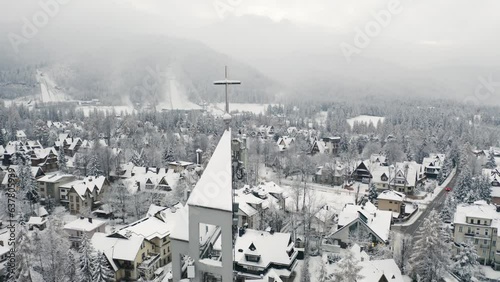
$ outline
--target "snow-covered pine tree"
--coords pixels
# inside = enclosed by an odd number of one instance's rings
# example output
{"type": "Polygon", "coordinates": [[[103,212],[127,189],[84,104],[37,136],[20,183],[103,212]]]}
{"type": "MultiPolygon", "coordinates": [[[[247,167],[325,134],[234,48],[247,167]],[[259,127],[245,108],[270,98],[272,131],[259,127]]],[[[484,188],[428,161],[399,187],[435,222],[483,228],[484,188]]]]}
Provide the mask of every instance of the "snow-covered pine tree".
{"type": "Polygon", "coordinates": [[[368,198],[372,204],[373,203],[376,201],[376,200],[378,196],[377,188],[375,187],[374,183],[370,183],[369,189],[369,193],[368,198]]]}
{"type": "Polygon", "coordinates": [[[474,180],[474,186],[477,195],[480,200],[484,200],[488,202],[491,201],[491,184],[489,180],[488,176],[483,175],[475,177],[474,180]]]}
{"type": "Polygon", "coordinates": [[[97,256],[94,256],[92,266],[93,264],[92,282],[109,282],[114,281],[114,274],[112,270],[110,268],[109,263],[106,257],[102,252],[98,252],[97,256]]]}
{"type": "Polygon", "coordinates": [[[73,250],[69,249],[67,255],[67,259],[66,263],[67,267],[66,272],[66,281],[69,282],[78,281],[79,274],[79,270],[77,266],[78,265],[77,261],[73,252],[73,250]]]}
{"type": "Polygon", "coordinates": [[[450,258],[449,254],[450,250],[450,246],[446,239],[447,237],[444,230],[441,229],[441,223],[438,218],[437,212],[433,209],[425,220],[417,232],[416,239],[409,262],[412,268],[411,273],[414,279],[421,281],[439,281],[447,269],[449,265],[450,258]]]}
{"type": "Polygon", "coordinates": [[[441,169],[440,170],[437,177],[437,181],[440,186],[444,181],[445,181],[446,177],[443,170],[444,170],[444,167],[441,169]]]}
{"type": "Polygon", "coordinates": [[[88,165],[87,172],[88,172],[88,176],[93,176],[95,177],[103,175],[103,173],[97,155],[93,154],[90,158],[88,165]]]}
{"type": "Polygon", "coordinates": [[[40,272],[45,281],[62,281],[67,272],[67,259],[66,255],[70,245],[68,238],[65,234],[55,218],[51,215],[47,229],[40,232],[40,241],[41,245],[40,250],[42,254],[41,265],[41,270],[40,272]]]}
{"type": "Polygon", "coordinates": [[[365,277],[359,274],[361,268],[358,264],[358,262],[351,251],[348,251],[346,255],[342,260],[337,263],[338,267],[336,271],[333,274],[333,281],[338,282],[355,282],[365,277]]]}
{"type": "Polygon", "coordinates": [[[94,271],[93,262],[93,249],[90,241],[88,237],[84,234],[81,240],[79,251],[80,256],[79,263],[79,275],[78,282],[92,282],[92,275],[94,271]]]}
{"type": "Polygon", "coordinates": [[[456,208],[456,204],[455,197],[452,195],[448,195],[445,200],[443,207],[440,213],[441,219],[445,222],[451,222],[451,221],[453,218],[456,208]]]}
{"type": "Polygon", "coordinates": [[[0,133],[0,146],[3,146],[5,142],[4,134],[1,132],[0,133]]]}
{"type": "Polygon", "coordinates": [[[488,154],[488,158],[486,163],[485,166],[486,168],[491,169],[495,169],[497,166],[495,158],[493,149],[490,149],[488,154]]]}
{"type": "Polygon", "coordinates": [[[318,272],[317,279],[318,282],[328,282],[332,280],[330,279],[326,269],[325,261],[322,258],[320,268],[318,272]]]}
{"type": "Polygon", "coordinates": [[[173,151],[171,147],[169,147],[165,149],[164,153],[164,157],[163,157],[165,164],[176,161],[175,160],[175,159],[173,151]]]}
{"type": "Polygon", "coordinates": [[[60,146],[58,154],[58,167],[61,172],[66,173],[68,172],[67,161],[65,156],[65,152],[64,151],[63,146],[60,146]]]}
{"type": "Polygon", "coordinates": [[[309,257],[306,257],[302,266],[302,270],[300,282],[311,282],[311,276],[309,270],[309,257]]]}
{"type": "Polygon", "coordinates": [[[18,226],[19,230],[16,237],[15,244],[16,248],[15,250],[16,258],[15,256],[16,262],[14,272],[9,275],[8,281],[17,282],[32,282],[31,273],[31,252],[32,254],[31,246],[31,242],[26,230],[26,227],[22,226],[18,226]]]}
{"type": "Polygon", "coordinates": [[[467,167],[468,168],[470,164],[469,161],[469,156],[471,151],[470,149],[470,145],[467,143],[461,146],[459,154],[458,167],[458,171],[461,172],[467,167]]]}
{"type": "Polygon", "coordinates": [[[451,266],[451,271],[462,279],[462,281],[472,281],[472,278],[475,278],[478,273],[480,269],[480,265],[478,261],[477,262],[478,257],[475,246],[465,241],[459,245],[458,254],[453,257],[454,262],[451,266]]]}
{"type": "Polygon", "coordinates": [[[413,237],[412,236],[405,234],[407,235],[402,235],[402,237],[399,241],[399,246],[396,247],[398,248],[394,248],[394,259],[396,262],[402,273],[402,274],[406,274],[408,273],[409,263],[408,263],[412,250],[412,241],[413,237]]]}
{"type": "Polygon", "coordinates": [[[453,193],[458,203],[463,203],[470,190],[474,189],[473,188],[473,184],[472,175],[468,166],[466,166],[466,167],[462,169],[459,175],[454,193],[453,193]]]}

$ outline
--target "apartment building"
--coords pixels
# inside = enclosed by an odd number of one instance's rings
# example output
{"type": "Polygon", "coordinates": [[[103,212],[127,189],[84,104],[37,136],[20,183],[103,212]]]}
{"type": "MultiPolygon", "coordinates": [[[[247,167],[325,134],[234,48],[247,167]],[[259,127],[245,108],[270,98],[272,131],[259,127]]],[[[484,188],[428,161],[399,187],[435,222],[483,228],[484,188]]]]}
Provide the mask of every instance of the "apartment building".
{"type": "Polygon", "coordinates": [[[457,253],[457,246],[461,243],[467,241],[475,246],[481,263],[491,264],[496,270],[500,270],[500,247],[498,243],[499,237],[498,231],[500,227],[500,212],[497,212],[497,207],[484,201],[478,201],[472,204],[459,204],[454,215],[454,228],[453,232],[454,246],[454,252],[457,253]]]}

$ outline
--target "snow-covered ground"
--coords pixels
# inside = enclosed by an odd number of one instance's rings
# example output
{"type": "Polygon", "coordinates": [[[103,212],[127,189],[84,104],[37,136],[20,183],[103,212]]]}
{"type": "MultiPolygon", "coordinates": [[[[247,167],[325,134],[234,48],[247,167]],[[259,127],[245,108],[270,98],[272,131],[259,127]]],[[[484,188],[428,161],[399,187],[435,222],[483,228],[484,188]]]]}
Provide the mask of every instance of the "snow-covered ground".
{"type": "Polygon", "coordinates": [[[373,116],[365,115],[361,115],[356,117],[348,119],[347,120],[347,121],[351,128],[352,128],[355,122],[362,123],[366,123],[364,124],[369,125],[371,121],[371,123],[375,126],[373,127],[377,127],[378,121],[380,121],[383,123],[385,119],[385,117],[373,116]]]}
{"type": "Polygon", "coordinates": [[[74,109],[78,110],[82,110],[85,116],[88,117],[90,112],[94,112],[96,110],[99,112],[110,113],[114,112],[112,111],[114,110],[116,114],[122,114],[120,113],[127,114],[131,114],[136,111],[133,107],[129,106],[96,106],[87,105],[83,106],[78,106],[74,109]]]}
{"type": "Polygon", "coordinates": [[[500,271],[496,271],[492,268],[489,266],[481,266],[481,270],[482,270],[486,277],[487,278],[491,279],[495,279],[495,281],[500,281],[500,271]]]}

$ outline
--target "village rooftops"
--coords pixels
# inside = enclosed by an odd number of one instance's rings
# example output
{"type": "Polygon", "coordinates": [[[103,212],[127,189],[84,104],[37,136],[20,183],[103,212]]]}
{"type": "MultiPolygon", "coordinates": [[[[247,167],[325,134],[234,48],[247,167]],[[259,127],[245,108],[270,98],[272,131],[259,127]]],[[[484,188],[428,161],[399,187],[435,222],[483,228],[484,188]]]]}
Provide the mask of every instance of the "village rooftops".
{"type": "Polygon", "coordinates": [[[106,222],[106,221],[98,219],[92,218],[81,218],[81,217],[77,219],[64,225],[64,229],[71,230],[89,232],[99,228],[101,226],[107,223],[106,222]]]}
{"type": "Polygon", "coordinates": [[[226,130],[222,136],[207,166],[192,192],[187,203],[188,205],[232,212],[232,179],[231,156],[231,130],[226,130]]]}
{"type": "Polygon", "coordinates": [[[390,190],[386,190],[379,194],[377,198],[379,200],[383,200],[398,201],[400,202],[405,200],[406,196],[405,194],[396,191],[390,190]]]}

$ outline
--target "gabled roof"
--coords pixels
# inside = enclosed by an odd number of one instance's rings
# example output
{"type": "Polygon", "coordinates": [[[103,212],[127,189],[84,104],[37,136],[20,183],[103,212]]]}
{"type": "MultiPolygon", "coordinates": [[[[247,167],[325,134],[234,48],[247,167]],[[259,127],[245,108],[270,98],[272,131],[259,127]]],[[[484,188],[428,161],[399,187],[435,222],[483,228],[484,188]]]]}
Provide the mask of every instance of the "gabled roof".
{"type": "MultiPolygon", "coordinates": [[[[294,260],[298,251],[290,252],[293,247],[293,242],[291,239],[291,234],[275,232],[272,234],[266,231],[260,231],[252,229],[246,229],[244,235],[236,237],[235,246],[235,262],[241,265],[248,265],[266,268],[271,264],[289,266],[294,260]],[[260,256],[259,262],[251,262],[246,260],[245,254],[251,254],[260,256]]],[[[218,242],[220,239],[219,235],[218,242]]]]}
{"type": "Polygon", "coordinates": [[[75,192],[79,195],[81,199],[85,198],[87,192],[91,193],[95,190],[97,190],[97,193],[100,193],[105,183],[107,182],[105,177],[103,176],[93,177],[94,176],[89,176],[81,180],[77,180],[60,185],[60,188],[73,188],[75,192]]]}
{"type": "Polygon", "coordinates": [[[379,194],[377,198],[379,200],[386,200],[397,201],[401,202],[405,200],[406,196],[405,194],[392,190],[386,190],[379,194]]]}
{"type": "Polygon", "coordinates": [[[348,227],[356,222],[360,222],[368,228],[377,237],[384,242],[388,240],[389,236],[390,228],[392,217],[392,212],[390,211],[378,210],[372,203],[368,202],[363,206],[349,204],[345,206],[343,211],[339,215],[338,226],[343,226],[332,234],[333,235],[348,227]],[[359,218],[361,214],[366,220],[366,222],[359,218]]]}
{"type": "Polygon", "coordinates": [[[65,224],[63,228],[67,230],[73,230],[77,231],[90,232],[106,224],[106,221],[99,219],[93,218],[91,223],[89,219],[90,218],[77,218],[77,219],[66,224],[65,224]]]}
{"type": "Polygon", "coordinates": [[[110,237],[113,235],[108,235],[104,233],[95,232],[91,240],[92,246],[98,251],[104,252],[108,259],[111,258],[115,260],[135,261],[135,259],[139,251],[144,240],[144,238],[140,236],[133,234],[129,234],[128,238],[120,237],[110,237]]]}

